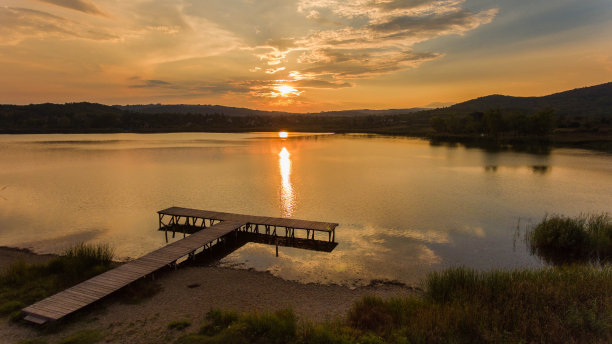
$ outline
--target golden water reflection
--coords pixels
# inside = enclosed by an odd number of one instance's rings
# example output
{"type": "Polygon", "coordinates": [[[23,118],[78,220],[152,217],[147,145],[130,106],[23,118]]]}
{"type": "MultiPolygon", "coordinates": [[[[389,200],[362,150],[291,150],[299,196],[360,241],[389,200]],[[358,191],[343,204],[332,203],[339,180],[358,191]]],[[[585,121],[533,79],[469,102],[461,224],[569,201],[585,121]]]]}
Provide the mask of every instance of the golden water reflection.
{"type": "Polygon", "coordinates": [[[295,196],[290,177],[291,175],[291,164],[290,153],[284,146],[279,154],[279,165],[281,177],[281,187],[280,191],[281,205],[281,212],[282,217],[290,217],[294,214],[295,200],[295,196]]]}

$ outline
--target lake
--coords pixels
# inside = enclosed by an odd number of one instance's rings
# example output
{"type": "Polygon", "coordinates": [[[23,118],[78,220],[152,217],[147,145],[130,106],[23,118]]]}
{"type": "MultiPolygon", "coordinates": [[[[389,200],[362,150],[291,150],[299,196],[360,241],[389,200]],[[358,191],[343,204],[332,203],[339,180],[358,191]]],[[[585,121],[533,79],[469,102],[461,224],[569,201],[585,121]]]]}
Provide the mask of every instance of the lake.
{"type": "Polygon", "coordinates": [[[395,280],[410,284],[418,283],[428,272],[459,265],[482,269],[542,266],[543,262],[527,253],[521,234],[526,227],[541,220],[547,214],[577,215],[583,212],[610,212],[612,201],[612,155],[576,149],[554,149],[542,155],[509,151],[495,152],[460,146],[438,146],[419,139],[363,135],[306,134],[291,133],[288,139],[280,139],[276,133],[221,134],[217,133],[174,133],[165,134],[0,135],[0,245],[30,248],[38,252],[61,252],[65,247],[81,241],[110,243],[120,259],[134,258],[165,245],[164,232],[158,232],[157,211],[172,206],[269,216],[281,216],[341,223],[336,231],[337,247],[331,254],[281,247],[278,259],[273,246],[248,244],[222,259],[219,265],[270,272],[282,278],[307,282],[338,283],[351,286],[366,284],[375,279],[395,280]]]}

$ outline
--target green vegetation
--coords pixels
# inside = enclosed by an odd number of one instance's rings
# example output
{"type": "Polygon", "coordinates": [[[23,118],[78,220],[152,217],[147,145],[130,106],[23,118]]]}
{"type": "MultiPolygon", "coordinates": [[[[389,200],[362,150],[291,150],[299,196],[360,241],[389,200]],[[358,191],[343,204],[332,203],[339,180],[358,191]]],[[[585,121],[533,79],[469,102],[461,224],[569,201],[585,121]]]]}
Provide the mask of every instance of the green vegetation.
{"type": "Polygon", "coordinates": [[[9,267],[5,272],[0,275],[0,315],[11,314],[11,319],[20,319],[20,309],[26,306],[103,272],[112,267],[113,250],[108,245],[97,245],[79,244],[66,250],[62,255],[55,258],[46,264],[29,265],[22,262],[18,262],[9,267]]]}
{"type": "Polygon", "coordinates": [[[206,314],[206,322],[197,334],[190,334],[182,337],[176,342],[181,344],[198,343],[217,343],[221,344],[226,343],[230,344],[241,343],[258,343],[275,344],[294,343],[297,339],[297,318],[291,310],[282,310],[274,313],[248,314],[239,315],[233,312],[225,312],[218,310],[212,310],[206,314]]]}
{"type": "Polygon", "coordinates": [[[182,330],[190,326],[191,324],[192,323],[188,320],[176,320],[169,323],[168,322],[167,328],[171,330],[182,330]]]}
{"type": "Polygon", "coordinates": [[[576,217],[567,217],[559,215],[546,216],[542,221],[526,233],[526,241],[532,252],[541,257],[549,263],[560,264],[579,262],[587,262],[604,263],[612,261],[612,218],[607,214],[583,214],[576,217]]]}
{"type": "Polygon", "coordinates": [[[612,338],[612,268],[572,266],[532,270],[478,272],[467,268],[456,268],[430,274],[425,283],[425,292],[422,297],[400,298],[386,300],[376,297],[366,297],[355,303],[345,319],[320,324],[298,323],[293,312],[286,310],[275,313],[243,314],[213,310],[207,314],[205,324],[197,334],[190,334],[180,338],[176,343],[407,343],[496,343],[500,342],[519,343],[606,343],[612,338]]]}
{"type": "Polygon", "coordinates": [[[30,339],[17,342],[17,344],[45,344],[49,343],[45,340],[40,338],[33,338],[35,339],[30,339]]]}
{"type": "Polygon", "coordinates": [[[434,116],[430,118],[430,125],[437,133],[442,134],[464,135],[485,134],[491,137],[498,137],[504,134],[515,137],[522,136],[550,136],[557,125],[557,117],[554,110],[550,109],[542,110],[528,115],[518,112],[504,112],[497,109],[484,112],[474,112],[468,115],[458,117],[456,114],[445,117],[434,116]]]}
{"type": "Polygon", "coordinates": [[[98,342],[103,339],[103,333],[99,330],[82,330],[77,332],[57,342],[57,344],[93,344],[98,342]]]}

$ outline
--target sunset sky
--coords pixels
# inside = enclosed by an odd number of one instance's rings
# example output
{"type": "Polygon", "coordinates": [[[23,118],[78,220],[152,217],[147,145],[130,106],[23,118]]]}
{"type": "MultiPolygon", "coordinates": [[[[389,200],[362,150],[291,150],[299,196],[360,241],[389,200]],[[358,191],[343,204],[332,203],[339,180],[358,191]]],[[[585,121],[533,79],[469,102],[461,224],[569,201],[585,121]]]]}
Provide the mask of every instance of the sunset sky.
{"type": "Polygon", "coordinates": [[[496,93],[518,96],[536,96],[612,81],[612,1],[605,0],[296,0],[0,0],[0,103],[17,104],[88,101],[106,104],[180,103],[189,104],[212,104],[299,112],[366,108],[375,109],[438,106],[496,93]]]}

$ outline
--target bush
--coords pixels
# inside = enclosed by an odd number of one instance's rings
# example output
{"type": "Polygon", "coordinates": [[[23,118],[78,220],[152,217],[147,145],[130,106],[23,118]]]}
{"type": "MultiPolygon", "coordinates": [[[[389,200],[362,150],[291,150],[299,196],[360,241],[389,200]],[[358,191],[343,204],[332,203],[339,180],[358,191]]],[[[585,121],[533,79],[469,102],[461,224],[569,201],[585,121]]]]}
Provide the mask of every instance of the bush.
{"type": "Polygon", "coordinates": [[[188,320],[176,320],[169,323],[168,322],[167,328],[170,330],[182,330],[190,326],[191,324],[192,323],[188,320]]]}
{"type": "Polygon", "coordinates": [[[563,264],[577,262],[585,262],[589,261],[599,263],[612,261],[612,220],[608,214],[581,214],[580,216],[572,218],[559,215],[546,216],[539,224],[527,232],[526,239],[532,253],[541,257],[546,261],[553,264],[563,264]]]}
{"type": "Polygon", "coordinates": [[[271,344],[292,343],[296,341],[297,321],[295,314],[290,310],[281,310],[273,313],[249,314],[238,315],[236,312],[226,312],[216,309],[208,312],[206,316],[206,322],[200,330],[198,334],[192,334],[179,338],[178,343],[186,344],[189,343],[227,343],[231,344],[238,343],[262,343],[271,344]]]}
{"type": "Polygon", "coordinates": [[[77,332],[59,341],[58,340],[58,344],[93,344],[99,342],[103,337],[101,331],[97,330],[82,330],[77,332]]]}
{"type": "Polygon", "coordinates": [[[12,314],[10,318],[14,318],[14,314],[19,308],[33,303],[107,270],[112,267],[112,250],[106,245],[93,245],[79,244],[65,251],[63,255],[55,258],[46,264],[35,264],[29,265],[22,261],[14,263],[0,275],[0,315],[12,314]]]}
{"type": "Polygon", "coordinates": [[[456,268],[430,274],[424,282],[425,290],[424,296],[384,300],[378,297],[366,296],[354,304],[344,321],[309,324],[296,328],[295,317],[289,310],[273,313],[236,315],[218,310],[207,313],[208,330],[180,338],[178,343],[291,343],[335,344],[354,343],[538,343],[609,343],[612,339],[612,267],[563,266],[536,270],[523,270],[478,272],[472,269],[456,268]],[[217,330],[211,331],[210,323],[214,323],[217,330]]]}
{"type": "Polygon", "coordinates": [[[219,333],[231,325],[238,320],[238,314],[234,312],[228,311],[223,311],[219,309],[211,309],[206,315],[206,324],[200,329],[199,334],[209,336],[213,336],[219,333]]]}

